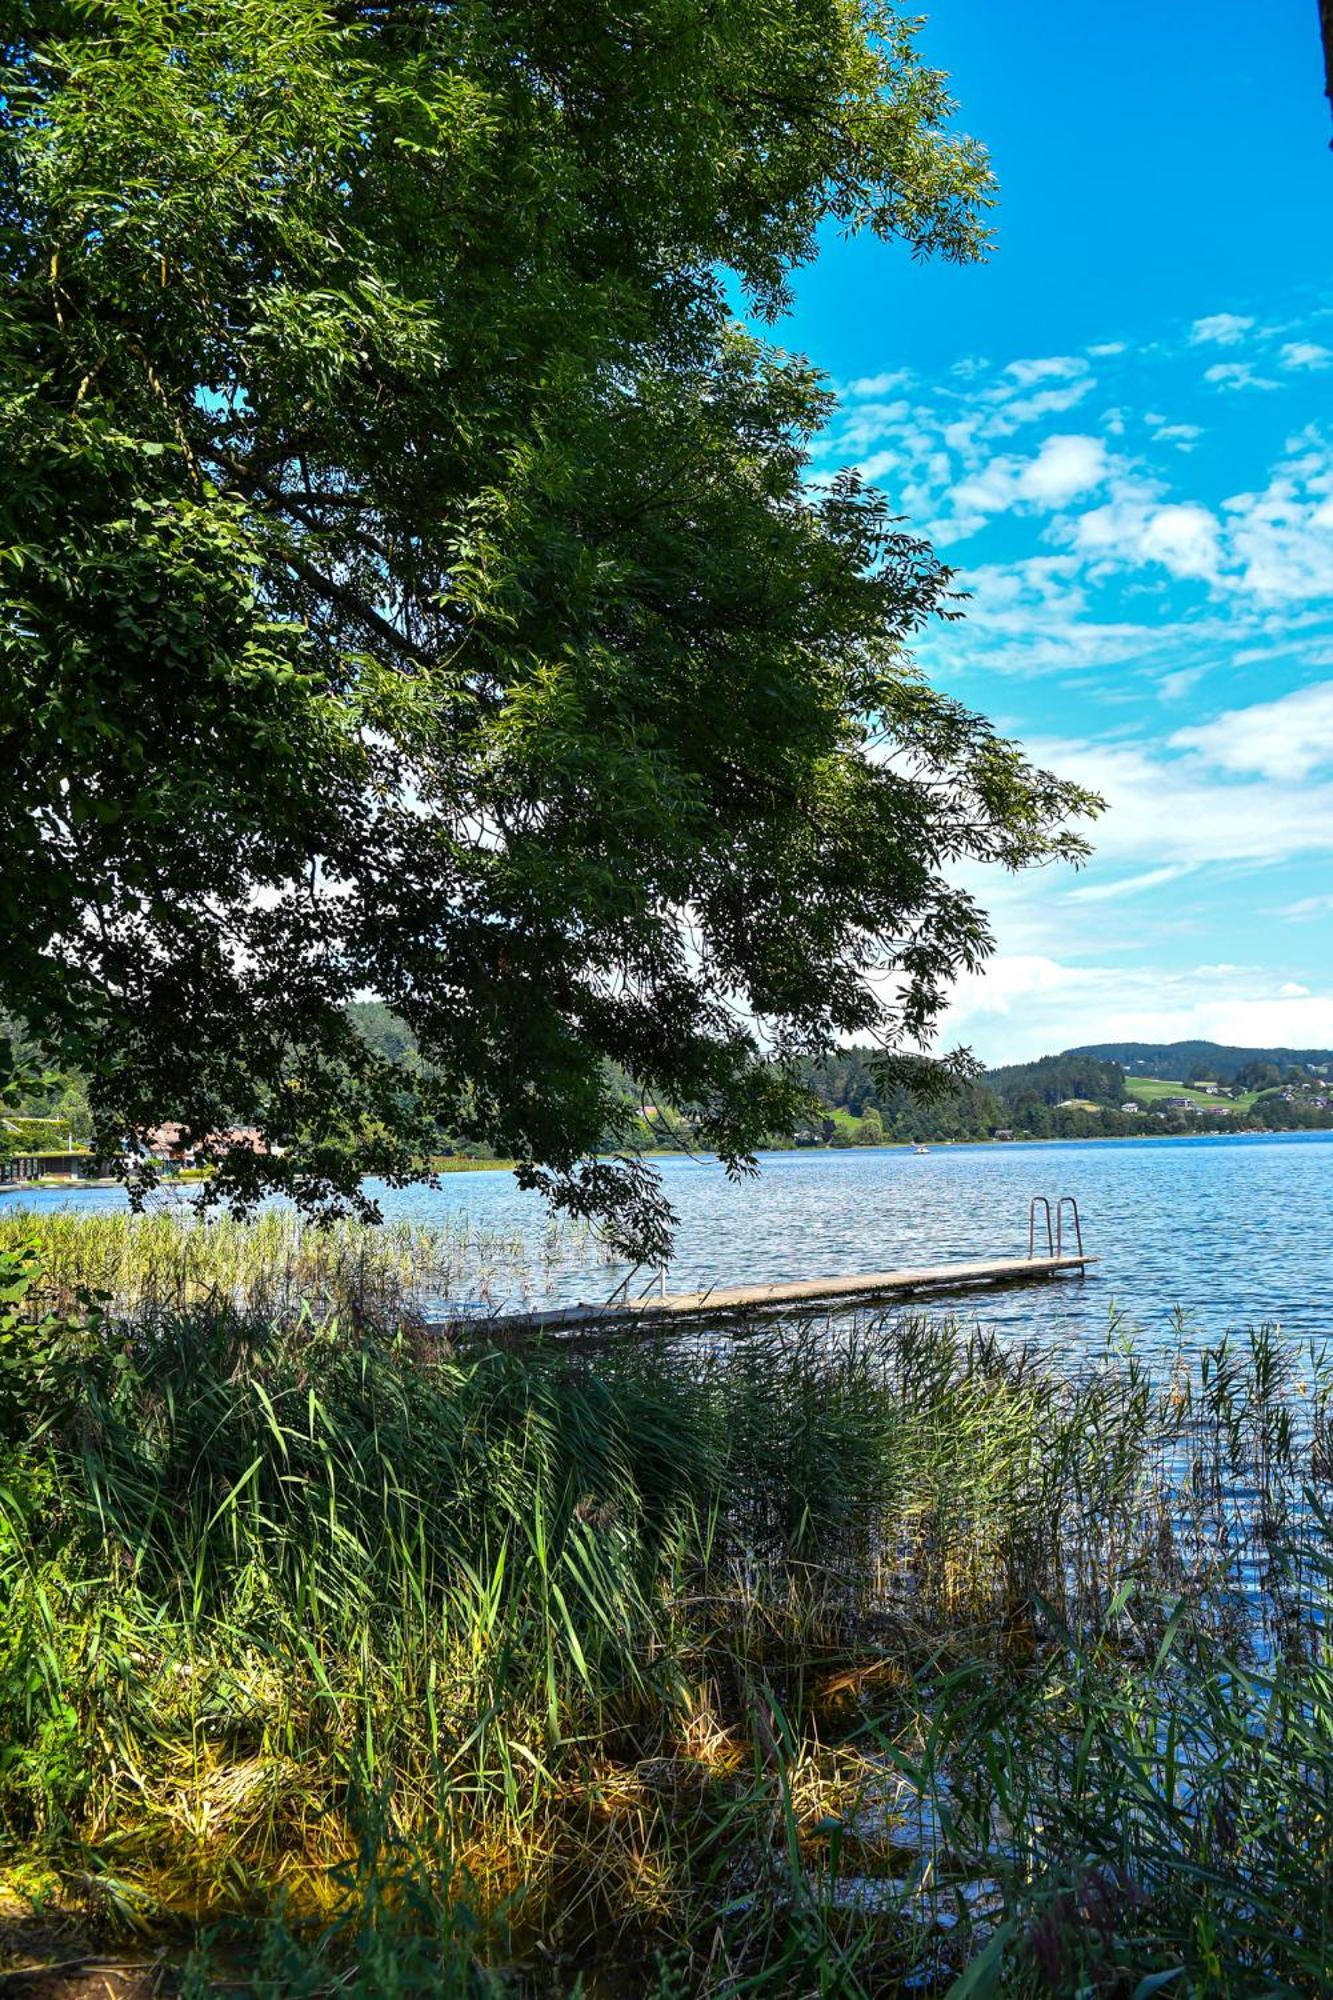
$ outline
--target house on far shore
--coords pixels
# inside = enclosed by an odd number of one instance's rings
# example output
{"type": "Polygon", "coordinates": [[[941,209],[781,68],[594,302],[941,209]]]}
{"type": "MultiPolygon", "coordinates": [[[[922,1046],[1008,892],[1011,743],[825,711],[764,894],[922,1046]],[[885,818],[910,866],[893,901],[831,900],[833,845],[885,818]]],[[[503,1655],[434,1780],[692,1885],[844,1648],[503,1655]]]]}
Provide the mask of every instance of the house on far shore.
{"type": "Polygon", "coordinates": [[[40,1182],[45,1179],[72,1180],[95,1178],[98,1172],[98,1163],[87,1149],[70,1149],[15,1154],[0,1158],[0,1188],[40,1182]]]}
{"type": "Polygon", "coordinates": [[[994,1130],[993,1137],[996,1141],[1003,1141],[1007,1142],[1015,1140],[1015,1130],[1007,1128],[1003,1128],[994,1130]]]}
{"type": "Polygon", "coordinates": [[[279,1150],[268,1145],[257,1128],[249,1127],[226,1128],[199,1140],[187,1140],[185,1127],[175,1122],[167,1122],[145,1134],[140,1156],[154,1164],[181,1169],[194,1168],[199,1162],[198,1155],[206,1146],[211,1152],[234,1147],[264,1154],[279,1150]]]}
{"type": "Polygon", "coordinates": [[[1143,1108],[1136,1100],[1127,1100],[1122,1103],[1120,1108],[1122,1113],[1127,1114],[1137,1114],[1141,1112],[1143,1108]]]}
{"type": "Polygon", "coordinates": [[[0,1151],[0,1188],[50,1179],[70,1180],[94,1177],[98,1171],[98,1165],[87,1147],[74,1141],[64,1121],[57,1118],[16,1116],[0,1118],[0,1135],[13,1152],[0,1151]]]}

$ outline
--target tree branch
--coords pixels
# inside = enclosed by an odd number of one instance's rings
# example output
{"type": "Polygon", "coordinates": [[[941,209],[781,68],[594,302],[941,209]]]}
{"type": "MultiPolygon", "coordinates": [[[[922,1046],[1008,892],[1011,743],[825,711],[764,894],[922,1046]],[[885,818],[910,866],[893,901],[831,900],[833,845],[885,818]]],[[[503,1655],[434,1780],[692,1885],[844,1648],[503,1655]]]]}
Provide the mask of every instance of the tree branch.
{"type": "MultiPolygon", "coordinates": [[[[393,652],[423,668],[434,664],[433,656],[422,648],[353,590],[329,576],[291,545],[282,550],[283,559],[297,576],[347,615],[359,621],[393,652]]],[[[292,505],[290,497],[230,458],[224,456],[221,461],[232,481],[247,498],[265,501],[274,512],[291,514],[300,520],[300,510],[292,505]]]]}

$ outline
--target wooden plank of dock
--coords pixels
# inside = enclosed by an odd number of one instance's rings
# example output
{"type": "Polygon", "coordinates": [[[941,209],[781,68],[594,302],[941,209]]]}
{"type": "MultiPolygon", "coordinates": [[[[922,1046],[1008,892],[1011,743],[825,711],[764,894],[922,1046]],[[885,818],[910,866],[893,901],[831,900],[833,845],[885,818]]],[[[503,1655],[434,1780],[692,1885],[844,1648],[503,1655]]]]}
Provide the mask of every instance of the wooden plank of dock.
{"type": "Polygon", "coordinates": [[[502,1335],[587,1328],[592,1323],[634,1322],[638,1324],[742,1314],[758,1311],[815,1311],[829,1305],[1026,1282],[1070,1272],[1082,1273],[1097,1258],[1081,1255],[1011,1258],[751,1286],[716,1287],[692,1293],[660,1294],[516,1314],[462,1319],[457,1326],[502,1335]]]}

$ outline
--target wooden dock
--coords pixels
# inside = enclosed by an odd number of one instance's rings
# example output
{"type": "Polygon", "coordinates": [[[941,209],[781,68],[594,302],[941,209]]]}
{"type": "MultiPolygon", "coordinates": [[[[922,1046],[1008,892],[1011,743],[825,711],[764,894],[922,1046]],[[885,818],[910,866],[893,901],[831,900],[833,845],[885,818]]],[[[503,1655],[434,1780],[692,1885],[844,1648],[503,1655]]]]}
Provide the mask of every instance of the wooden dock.
{"type": "Polygon", "coordinates": [[[1081,1274],[1098,1259],[1079,1253],[999,1259],[753,1286],[716,1287],[692,1293],[652,1292],[638,1298],[616,1298],[600,1304],[583,1304],[519,1314],[468,1317],[455,1322],[458,1328],[504,1336],[588,1328],[595,1324],[649,1324],[770,1312],[816,1312],[829,1307],[917,1296],[928,1293],[1027,1283],[1068,1273],[1081,1274]]]}

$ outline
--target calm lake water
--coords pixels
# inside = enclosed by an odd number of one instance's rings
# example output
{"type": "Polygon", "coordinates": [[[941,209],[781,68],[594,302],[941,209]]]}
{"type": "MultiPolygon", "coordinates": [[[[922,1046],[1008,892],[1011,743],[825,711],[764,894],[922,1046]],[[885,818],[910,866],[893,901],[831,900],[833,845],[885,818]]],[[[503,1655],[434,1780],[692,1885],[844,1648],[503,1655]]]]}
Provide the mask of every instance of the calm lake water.
{"type": "MultiPolygon", "coordinates": [[[[1073,1194],[1081,1210],[1085,1247],[1101,1260],[1088,1277],[959,1296],[953,1308],[981,1322],[1060,1350],[1081,1351],[1104,1340],[1112,1310],[1122,1312],[1148,1346],[1174,1344],[1176,1310],[1184,1317],[1187,1346],[1198,1346],[1260,1322],[1275,1322],[1300,1342],[1333,1339],[1333,1133],[1132,1141],[939,1147],[922,1156],[897,1148],[767,1154],[757,1178],[733,1185],[712,1162],[667,1157],[657,1164],[681,1225],[668,1283],[674,1289],[700,1289],[712,1283],[755,1283],[1026,1253],[1030,1196],[1073,1194]]],[[[604,1299],[624,1274],[588,1238],[566,1231],[550,1236],[544,1204],[518,1190],[508,1172],[446,1175],[438,1188],[387,1189],[370,1184],[387,1218],[435,1221],[465,1217],[479,1231],[521,1235],[533,1253],[526,1283],[501,1275],[489,1306],[604,1299]]],[[[89,1190],[71,1195],[49,1191],[22,1198],[31,1206],[121,1206],[119,1190],[89,1190]]]]}

